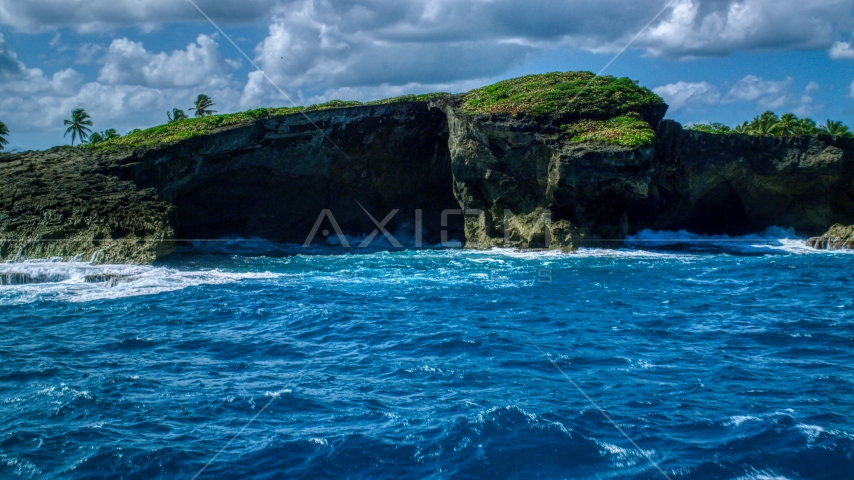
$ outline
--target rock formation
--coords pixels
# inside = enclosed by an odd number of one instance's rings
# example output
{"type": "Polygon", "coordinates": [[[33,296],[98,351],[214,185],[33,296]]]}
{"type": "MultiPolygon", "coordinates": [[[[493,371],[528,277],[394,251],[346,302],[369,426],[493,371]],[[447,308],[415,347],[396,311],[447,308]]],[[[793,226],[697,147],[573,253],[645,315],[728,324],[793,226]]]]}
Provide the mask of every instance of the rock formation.
{"type": "MultiPolygon", "coordinates": [[[[341,232],[350,236],[365,236],[377,228],[369,213],[390,232],[413,245],[437,243],[443,238],[462,240],[462,216],[449,216],[445,226],[441,225],[442,211],[460,208],[453,195],[446,121],[442,112],[421,102],[332,109],[260,120],[162,146],[115,152],[94,152],[81,148],[58,148],[43,152],[0,155],[0,258],[77,258],[98,263],[149,263],[172,252],[176,241],[238,237],[258,237],[274,241],[304,243],[324,210],[328,210],[341,232]],[[415,231],[416,214],[422,219],[420,231],[415,231]],[[383,219],[397,209],[397,213],[384,224],[383,219]]],[[[315,233],[320,241],[327,235],[337,236],[329,217],[324,217],[323,230],[315,233]]]]}
{"type": "MultiPolygon", "coordinates": [[[[577,117],[501,113],[491,106],[487,113],[473,112],[464,95],[289,113],[213,129],[197,136],[148,146],[107,149],[61,147],[42,152],[0,155],[0,259],[63,257],[103,263],[149,263],[170,253],[182,240],[242,237],[293,243],[322,243],[341,232],[345,241],[370,242],[389,234],[391,246],[419,246],[457,239],[469,247],[574,248],[581,246],[620,246],[626,236],[644,229],[680,229],[709,234],[743,234],[772,226],[793,227],[801,235],[818,235],[831,223],[854,224],[854,140],[821,135],[789,138],[713,134],[684,130],[676,122],[662,121],[667,105],[649,100],[651,93],[641,90],[631,109],[600,118],[595,110],[589,120],[600,127],[616,117],[650,135],[632,144],[579,138],[577,117]]],[[[836,225],[827,235],[810,242],[818,248],[852,245],[850,231],[836,225]]],[[[593,132],[607,140],[608,131],[593,132]]]]}
{"type": "Polygon", "coordinates": [[[819,237],[814,237],[809,239],[808,244],[812,247],[818,249],[825,250],[854,249],[854,225],[848,226],[840,224],[835,224],[823,235],[819,237]]]}
{"type": "MultiPolygon", "coordinates": [[[[631,206],[647,197],[654,170],[653,145],[626,147],[612,144],[575,142],[557,125],[549,125],[531,118],[506,116],[476,117],[461,111],[459,99],[451,98],[441,103],[447,114],[450,133],[450,148],[457,199],[468,214],[465,221],[466,245],[473,248],[500,246],[527,248],[557,247],[564,248],[609,244],[619,246],[629,230],[629,214],[631,206]]],[[[660,117],[651,119],[658,124],[660,117]]]]}
{"type": "Polygon", "coordinates": [[[48,151],[0,155],[0,259],[61,257],[65,259],[73,258],[100,263],[149,263],[173,251],[175,206],[159,198],[156,190],[144,188],[110,174],[106,162],[79,148],[56,148],[48,151]]]}
{"type": "Polygon", "coordinates": [[[714,234],[743,234],[760,231],[772,226],[791,227],[800,235],[817,235],[836,222],[853,223],[854,210],[854,139],[824,135],[787,137],[755,136],[738,134],[722,135],[683,130],[679,124],[671,121],[665,121],[659,126],[655,151],[656,169],[649,200],[639,205],[634,218],[634,228],[684,229],[695,233],[714,234]]]}

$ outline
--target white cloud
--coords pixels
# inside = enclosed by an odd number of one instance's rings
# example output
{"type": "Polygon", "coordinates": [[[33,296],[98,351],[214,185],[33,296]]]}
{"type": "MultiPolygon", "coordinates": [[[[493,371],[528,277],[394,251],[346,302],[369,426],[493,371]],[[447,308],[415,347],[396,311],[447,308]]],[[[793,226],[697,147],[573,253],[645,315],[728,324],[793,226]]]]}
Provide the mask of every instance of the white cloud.
{"type": "MultiPolygon", "coordinates": [[[[363,7],[346,10],[338,8],[329,1],[301,0],[278,10],[269,29],[269,36],[255,49],[256,61],[277,84],[295,98],[327,96],[343,88],[350,88],[345,93],[361,96],[358,92],[381,91],[387,94],[407,86],[416,88],[420,85],[454,85],[463,82],[495,76],[523,62],[536,49],[522,44],[475,38],[489,33],[468,34],[469,38],[457,38],[458,22],[446,22],[447,16],[456,13],[468,17],[464,11],[472,6],[439,1],[426,6],[416,2],[402,3],[390,11],[369,10],[363,7]]],[[[261,75],[251,75],[244,94],[244,103],[258,102],[278,95],[261,75]]]]}
{"type": "MultiPolygon", "coordinates": [[[[8,25],[18,30],[32,32],[63,28],[72,28],[80,32],[93,33],[102,33],[106,30],[133,26],[145,31],[152,31],[167,23],[203,20],[193,6],[187,1],[163,0],[0,0],[0,24],[8,25]]],[[[230,0],[208,0],[198,3],[214,18],[220,19],[224,24],[247,23],[261,19],[278,0],[242,0],[238,2],[230,0]]]]}
{"type": "Polygon", "coordinates": [[[839,32],[851,28],[852,16],[850,1],[844,0],[747,0],[737,1],[713,0],[679,0],[665,19],[645,32],[639,40],[638,44],[647,48],[652,55],[680,58],[715,55],[726,55],[738,50],[794,49],[813,49],[828,48],[839,32]]]}
{"type": "MultiPolygon", "coordinates": [[[[666,4],[668,0],[567,0],[559,2],[547,0],[311,0],[206,0],[199,4],[212,18],[225,25],[256,25],[276,14],[279,18],[274,22],[297,28],[286,35],[271,31],[271,36],[289,39],[288,48],[296,52],[310,50],[318,34],[328,41],[324,48],[351,44],[356,36],[365,44],[373,42],[378,46],[429,45],[431,55],[454,46],[454,42],[476,44],[479,54],[489,54],[489,47],[509,44],[534,49],[570,47],[593,51],[616,51],[631,38],[666,4]],[[282,23],[282,15],[292,17],[282,23]]],[[[830,49],[841,34],[849,34],[854,27],[850,0],[679,0],[656,23],[639,38],[635,45],[654,55],[675,58],[729,54],[738,50],[796,49],[830,49]]],[[[0,0],[0,23],[25,32],[69,28],[85,32],[97,33],[132,26],[149,32],[171,23],[205,21],[189,2],[172,0],[0,0]]],[[[414,50],[389,49],[387,55],[409,52],[414,50]]]]}
{"type": "Polygon", "coordinates": [[[778,109],[786,105],[789,101],[789,93],[792,82],[792,78],[787,78],[782,81],[769,81],[753,75],[747,75],[733,86],[725,96],[724,101],[730,102],[743,101],[754,102],[762,108],[771,109],[778,109]]]}
{"type": "Polygon", "coordinates": [[[803,93],[800,95],[798,104],[792,108],[792,112],[801,117],[813,115],[817,110],[821,109],[824,105],[816,105],[814,96],[820,89],[819,83],[811,81],[806,86],[803,93]]]}
{"type": "MultiPolygon", "coordinates": [[[[82,74],[72,69],[65,69],[48,76],[41,69],[28,67],[21,62],[0,34],[0,116],[12,132],[9,140],[17,142],[29,134],[54,138],[54,144],[64,143],[62,122],[74,108],[85,108],[93,120],[95,129],[115,128],[121,131],[164,123],[167,111],[175,107],[187,110],[202,87],[216,87],[209,92],[221,111],[233,111],[237,109],[240,98],[239,86],[234,84],[229,76],[214,69],[205,70],[207,77],[194,76],[182,69],[174,70],[172,74],[184,76],[180,82],[168,82],[162,69],[171,65],[170,61],[179,58],[191,63],[188,68],[206,68],[208,56],[202,55],[190,48],[176,56],[163,56],[132,48],[139,58],[150,61],[129,64],[131,74],[141,76],[135,82],[109,83],[105,81],[86,82],[82,74]],[[193,85],[187,78],[197,81],[193,85]]],[[[201,38],[195,49],[212,48],[216,45],[212,40],[201,38]]]]}
{"type": "Polygon", "coordinates": [[[674,112],[685,109],[742,102],[754,104],[756,108],[764,110],[780,110],[785,109],[800,115],[810,115],[823,106],[815,104],[814,95],[820,88],[817,82],[810,81],[801,94],[792,91],[793,79],[789,78],[779,81],[769,80],[753,75],[748,75],[732,84],[723,95],[720,88],[705,81],[692,83],[682,81],[661,86],[653,89],[655,93],[663,97],[670,106],[670,111],[674,112]]]}
{"type": "Polygon", "coordinates": [[[678,82],[654,88],[654,92],[664,98],[670,107],[670,111],[677,111],[687,106],[700,105],[714,105],[720,103],[721,95],[718,88],[705,81],[694,83],[680,81],[678,82]]]}
{"type": "Polygon", "coordinates": [[[109,85],[139,85],[157,88],[184,87],[209,83],[221,83],[239,67],[239,61],[224,60],[218,49],[218,45],[212,37],[205,35],[199,35],[195,43],[189,44],[185,50],[175,51],[170,54],[163,52],[155,54],[146,50],[142,43],[130,41],[126,38],[117,39],[113,41],[102,60],[103,64],[98,78],[99,82],[109,85]]]}
{"type": "MultiPolygon", "coordinates": [[[[491,79],[550,49],[565,48],[607,52],[619,50],[665,4],[667,0],[640,0],[636,2],[571,0],[563,2],[500,0],[376,0],[356,3],[349,0],[297,0],[274,7],[268,35],[255,49],[255,60],[282,88],[295,98],[315,96],[346,87],[361,90],[382,86],[456,84],[467,81],[491,79]]],[[[673,58],[724,55],[740,50],[797,49],[829,49],[842,30],[854,27],[849,0],[680,0],[634,43],[652,55],[673,58]]],[[[674,85],[669,88],[689,89],[673,93],[674,107],[723,100],[714,97],[715,92],[695,90],[703,86],[674,85]]],[[[244,89],[245,103],[273,97],[275,91],[258,75],[253,75],[244,89]]],[[[768,92],[758,100],[769,106],[777,105],[768,92]]],[[[748,95],[749,91],[736,91],[732,95],[748,95]]]]}
{"type": "Polygon", "coordinates": [[[832,59],[845,59],[854,60],[854,47],[851,42],[837,42],[830,48],[829,54],[832,59]]]}
{"type": "Polygon", "coordinates": [[[106,48],[104,45],[88,43],[84,43],[77,48],[77,58],[76,63],[81,64],[90,64],[95,63],[96,57],[100,57],[106,52],[106,48]]]}

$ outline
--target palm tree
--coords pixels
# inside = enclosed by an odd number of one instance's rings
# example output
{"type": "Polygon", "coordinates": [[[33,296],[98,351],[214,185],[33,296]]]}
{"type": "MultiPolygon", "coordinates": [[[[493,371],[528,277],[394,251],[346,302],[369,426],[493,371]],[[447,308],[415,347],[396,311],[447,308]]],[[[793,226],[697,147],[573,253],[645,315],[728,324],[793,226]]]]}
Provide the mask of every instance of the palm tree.
{"type": "Polygon", "coordinates": [[[105,141],[106,139],[103,135],[102,133],[96,131],[91,133],[88,143],[91,144],[97,144],[105,141]]]}
{"type": "Polygon", "coordinates": [[[194,107],[189,109],[192,111],[195,111],[195,117],[202,117],[210,115],[217,112],[216,111],[208,110],[209,107],[215,106],[210,97],[204,94],[200,94],[195,102],[194,107]]]}
{"type": "Polygon", "coordinates": [[[8,144],[8,140],[5,137],[9,135],[9,131],[6,125],[2,122],[0,122],[0,150],[4,150],[4,145],[8,144]]]}
{"type": "Polygon", "coordinates": [[[792,134],[797,135],[813,135],[816,130],[816,122],[809,118],[800,119],[793,129],[792,134]]]}
{"type": "Polygon", "coordinates": [[[779,120],[779,121],[770,128],[770,132],[778,136],[790,136],[794,134],[795,130],[799,125],[800,121],[797,116],[792,113],[785,113],[779,120]]]}
{"type": "Polygon", "coordinates": [[[109,129],[103,132],[99,132],[95,131],[90,134],[88,143],[95,144],[103,142],[117,138],[121,137],[120,136],[115,129],[109,129]]]}
{"type": "Polygon", "coordinates": [[[754,135],[770,135],[774,126],[779,122],[779,119],[775,113],[771,111],[765,111],[762,115],[755,117],[749,125],[750,133],[754,135]]]}
{"type": "Polygon", "coordinates": [[[737,133],[746,134],[750,134],[750,127],[749,123],[745,121],[741,124],[733,128],[733,132],[737,133]]]}
{"type": "Polygon", "coordinates": [[[829,135],[836,136],[850,136],[851,133],[849,128],[840,121],[827,120],[825,124],[818,127],[818,131],[829,135]]]}
{"type": "Polygon", "coordinates": [[[167,115],[169,123],[173,123],[182,120],[186,119],[187,117],[186,113],[182,109],[174,108],[172,112],[167,112],[167,115]]]}
{"type": "Polygon", "coordinates": [[[79,108],[73,110],[71,120],[65,120],[64,125],[69,126],[64,136],[67,136],[68,132],[72,134],[72,147],[74,144],[75,138],[79,137],[82,143],[87,139],[91,130],[85,127],[93,125],[89,115],[85,111],[84,109],[79,108]]]}

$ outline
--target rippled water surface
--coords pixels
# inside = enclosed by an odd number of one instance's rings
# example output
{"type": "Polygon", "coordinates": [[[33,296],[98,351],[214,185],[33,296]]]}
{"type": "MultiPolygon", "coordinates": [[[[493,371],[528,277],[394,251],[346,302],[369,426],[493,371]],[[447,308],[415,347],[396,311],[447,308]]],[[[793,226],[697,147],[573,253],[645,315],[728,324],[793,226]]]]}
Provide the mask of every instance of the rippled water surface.
{"type": "Polygon", "coordinates": [[[309,250],[239,242],[190,249],[154,267],[106,266],[52,262],[0,263],[0,272],[25,274],[34,283],[0,286],[0,470],[1,478],[192,478],[206,465],[199,478],[695,478],[852,478],[854,467],[854,254],[809,251],[797,240],[694,238],[677,243],[648,232],[618,251],[586,250],[575,254],[445,250],[359,252],[327,249],[309,250]],[[609,415],[636,447],[574,386],[573,382],[609,415]]]}

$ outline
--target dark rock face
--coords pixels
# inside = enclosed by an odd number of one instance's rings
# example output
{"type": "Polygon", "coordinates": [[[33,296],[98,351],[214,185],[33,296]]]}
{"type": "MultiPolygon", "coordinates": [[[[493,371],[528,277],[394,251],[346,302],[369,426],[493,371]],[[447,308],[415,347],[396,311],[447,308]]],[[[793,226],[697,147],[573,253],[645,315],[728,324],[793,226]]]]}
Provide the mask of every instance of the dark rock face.
{"type": "MultiPolygon", "coordinates": [[[[459,96],[432,101],[342,108],[265,119],[152,149],[96,154],[77,148],[0,155],[0,259],[61,257],[106,263],[148,263],[173,251],[176,240],[258,237],[276,241],[303,243],[315,232],[314,243],[338,231],[352,237],[370,235],[379,223],[405,245],[432,244],[449,239],[464,240],[467,247],[572,248],[583,246],[619,246],[627,235],[643,229],[681,229],[710,234],[737,234],[758,231],[770,226],[792,227],[800,234],[819,234],[833,223],[854,224],[854,140],[824,136],[783,138],[718,135],[686,131],[674,122],[660,121],[663,110],[647,120],[659,127],[655,144],[636,147],[571,142],[559,127],[541,120],[522,117],[474,117],[459,110],[459,96]],[[423,231],[413,228],[420,214],[423,231]]],[[[819,248],[849,245],[851,237],[835,233],[812,242],[819,248]]],[[[25,281],[11,275],[0,282],[25,281]]]]}
{"type": "MultiPolygon", "coordinates": [[[[148,263],[173,251],[175,240],[259,237],[275,241],[304,243],[324,210],[328,210],[345,236],[366,236],[377,228],[368,213],[382,224],[387,216],[398,210],[383,226],[401,243],[436,243],[442,238],[463,240],[461,216],[450,216],[446,226],[441,225],[442,211],[460,208],[453,195],[447,125],[444,114],[424,103],[400,103],[322,111],[267,119],[158,148],[121,153],[94,154],[81,148],[58,148],[49,151],[0,156],[0,258],[76,257],[98,263],[148,263]],[[421,217],[423,230],[415,232],[416,215],[421,217]]],[[[327,215],[315,233],[315,242],[324,242],[323,232],[336,236],[335,226],[327,215]]]]}
{"type": "Polygon", "coordinates": [[[685,229],[696,233],[719,234],[741,234],[759,231],[772,226],[792,227],[800,235],[817,235],[836,222],[854,222],[854,140],[820,135],[809,137],[763,137],[743,135],[719,135],[683,130],[679,124],[671,121],[663,121],[659,127],[655,153],[656,169],[649,199],[639,204],[633,215],[633,232],[642,228],[685,229]]]}
{"type": "MultiPolygon", "coordinates": [[[[131,180],[139,186],[155,188],[161,198],[177,207],[177,238],[182,239],[216,239],[230,236],[259,237],[274,241],[304,243],[323,209],[328,209],[346,235],[366,235],[376,228],[362,207],[380,222],[394,210],[400,210],[384,227],[391,232],[408,230],[410,238],[414,233],[416,210],[421,210],[424,242],[438,242],[442,210],[459,208],[453,196],[446,121],[442,112],[422,103],[394,104],[321,111],[268,119],[208,136],[194,138],[167,148],[139,152],[113,163],[110,170],[120,178],[131,180]]],[[[461,218],[446,229],[451,237],[461,239],[461,218]]],[[[326,220],[322,228],[334,234],[334,227],[326,220]]]]}
{"type": "Polygon", "coordinates": [[[793,227],[801,235],[817,234],[834,222],[854,222],[854,140],[821,135],[810,137],[758,137],[743,135],[717,135],[684,130],[677,122],[660,121],[655,145],[630,148],[601,144],[578,144],[564,137],[559,130],[524,118],[476,118],[460,113],[451,99],[442,107],[448,112],[453,169],[458,200],[472,214],[466,217],[466,244],[479,249],[499,245],[526,248],[596,246],[620,246],[627,235],[644,229],[685,230],[697,233],[737,235],[760,231],[772,226],[793,227]]]}
{"type": "Polygon", "coordinates": [[[819,237],[814,237],[809,239],[808,244],[812,247],[818,249],[825,250],[854,249],[854,225],[848,226],[837,224],[831,227],[825,234],[819,237]]]}

